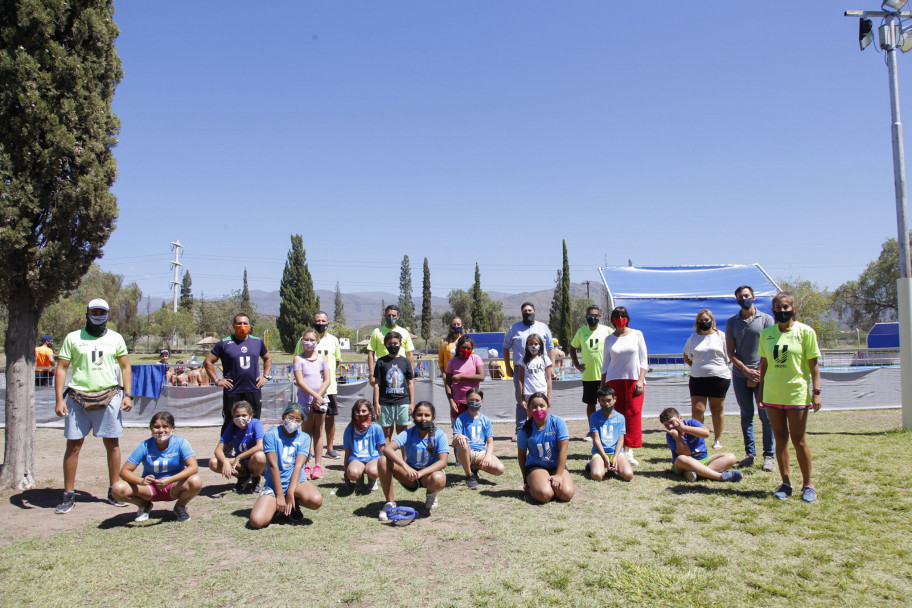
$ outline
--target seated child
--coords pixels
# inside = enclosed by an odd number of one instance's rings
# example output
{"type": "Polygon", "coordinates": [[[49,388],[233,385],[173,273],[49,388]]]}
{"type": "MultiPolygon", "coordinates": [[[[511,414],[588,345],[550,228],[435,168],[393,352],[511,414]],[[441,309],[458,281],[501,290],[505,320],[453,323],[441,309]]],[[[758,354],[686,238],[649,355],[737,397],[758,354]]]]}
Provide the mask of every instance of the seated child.
{"type": "Polygon", "coordinates": [[[597,390],[596,396],[600,407],[599,411],[594,412],[590,418],[590,434],[593,444],[591,461],[585,466],[593,480],[600,481],[608,474],[614,475],[625,481],[630,481],[633,476],[633,470],[630,463],[623,454],[624,436],[626,429],[626,422],[624,416],[614,410],[616,397],[614,389],[610,386],[606,385],[597,390]]]}
{"type": "Polygon", "coordinates": [[[704,439],[710,436],[710,430],[695,419],[683,419],[675,408],[667,408],[661,412],[659,419],[666,429],[666,440],[672,452],[673,471],[684,476],[689,481],[696,481],[697,477],[718,481],[737,482],[742,479],[742,472],[730,470],[738,461],[733,453],[720,453],[708,457],[704,439]]]}
{"type": "Polygon", "coordinates": [[[365,399],[357,399],[352,408],[351,422],[345,429],[343,437],[343,445],[345,468],[343,475],[346,488],[350,488],[352,482],[356,482],[356,491],[363,492],[377,490],[377,479],[379,475],[378,465],[381,457],[381,451],[386,442],[382,429],[378,423],[372,421],[372,410],[371,403],[365,399]],[[366,473],[368,480],[368,484],[363,484],[363,478],[366,473]]]}
{"type": "Polygon", "coordinates": [[[477,473],[480,470],[496,476],[502,475],[504,471],[504,466],[494,454],[493,431],[491,420],[485,415],[480,412],[483,400],[483,392],[476,388],[470,388],[465,395],[467,410],[458,416],[453,425],[454,438],[453,443],[458,461],[462,466],[466,474],[466,486],[471,489],[478,489],[477,473]]]}
{"type": "Polygon", "coordinates": [[[232,408],[232,423],[226,428],[215,449],[214,458],[209,459],[209,469],[216,473],[220,473],[229,480],[233,477],[238,477],[234,492],[243,493],[252,493],[257,490],[263,473],[266,467],[266,460],[263,450],[264,431],[261,421],[253,416],[253,407],[246,401],[242,400],[235,403],[232,408]],[[234,455],[233,457],[226,455],[226,447],[228,453],[234,455]]]}

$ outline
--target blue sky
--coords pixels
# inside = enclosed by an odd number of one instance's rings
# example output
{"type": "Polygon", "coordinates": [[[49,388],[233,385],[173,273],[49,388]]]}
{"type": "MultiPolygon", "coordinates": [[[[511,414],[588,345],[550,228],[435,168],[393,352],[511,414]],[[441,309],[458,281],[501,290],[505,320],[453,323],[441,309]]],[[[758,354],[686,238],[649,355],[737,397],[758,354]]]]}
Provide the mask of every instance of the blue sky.
{"type": "MultiPolygon", "coordinates": [[[[421,260],[429,258],[434,295],[469,286],[478,261],[485,289],[515,292],[550,288],[561,261],[561,239],[567,239],[573,281],[598,280],[597,265],[761,263],[773,277],[802,277],[832,288],[857,276],[896,232],[887,73],[882,51],[857,48],[858,20],[841,16],[845,9],[879,9],[876,0],[786,2],[456,1],[115,2],[125,76],[113,105],[123,124],[117,149],[120,220],[99,264],[139,284],[145,295],[169,298],[169,240],[180,239],[195,294],[213,297],[238,289],[246,266],[251,289],[277,290],[292,232],[302,234],[316,288],[397,292],[401,256],[410,255],[416,298],[420,297],[421,260]]],[[[900,57],[900,93],[912,100],[911,57],[900,57]]]]}

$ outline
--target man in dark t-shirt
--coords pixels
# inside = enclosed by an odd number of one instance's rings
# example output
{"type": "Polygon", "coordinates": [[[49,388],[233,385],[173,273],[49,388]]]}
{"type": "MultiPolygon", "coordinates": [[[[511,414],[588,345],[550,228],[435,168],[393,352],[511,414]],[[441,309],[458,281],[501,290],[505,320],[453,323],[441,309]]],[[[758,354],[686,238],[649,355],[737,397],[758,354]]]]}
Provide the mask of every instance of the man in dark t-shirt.
{"type": "Polygon", "coordinates": [[[216,343],[203,363],[210,379],[218,378],[214,363],[220,359],[224,375],[214,383],[223,388],[223,420],[221,434],[231,422],[233,404],[244,399],[254,408],[254,418],[259,418],[261,411],[261,388],[270,378],[259,373],[259,359],[262,358],[265,372],[271,371],[271,358],[262,340],[249,335],[251,326],[248,315],[239,314],[234,317],[234,334],[216,343]]]}

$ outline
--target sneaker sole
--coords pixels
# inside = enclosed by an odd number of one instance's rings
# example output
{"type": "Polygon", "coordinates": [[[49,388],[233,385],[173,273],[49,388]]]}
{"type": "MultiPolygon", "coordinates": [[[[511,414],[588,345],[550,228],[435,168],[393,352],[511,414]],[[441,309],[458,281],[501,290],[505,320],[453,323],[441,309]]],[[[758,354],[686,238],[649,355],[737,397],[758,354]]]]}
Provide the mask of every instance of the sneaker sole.
{"type": "Polygon", "coordinates": [[[61,515],[64,514],[68,513],[73,509],[75,505],[69,507],[64,509],[60,509],[60,508],[55,509],[55,514],[61,515]]]}

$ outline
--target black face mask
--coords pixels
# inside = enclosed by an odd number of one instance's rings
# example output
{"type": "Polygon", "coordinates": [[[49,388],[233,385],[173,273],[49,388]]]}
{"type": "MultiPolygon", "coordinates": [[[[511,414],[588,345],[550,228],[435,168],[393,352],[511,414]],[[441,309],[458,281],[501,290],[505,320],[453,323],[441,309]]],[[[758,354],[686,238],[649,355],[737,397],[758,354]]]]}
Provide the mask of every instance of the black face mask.
{"type": "Polygon", "coordinates": [[[697,324],[698,329],[702,331],[707,331],[711,329],[712,327],[712,321],[698,321],[697,324]]]}
{"type": "Polygon", "coordinates": [[[423,431],[430,430],[434,425],[434,421],[415,421],[415,424],[418,429],[423,431]]]}
{"type": "Polygon", "coordinates": [[[387,350],[389,354],[394,356],[398,354],[400,349],[400,345],[395,345],[393,346],[389,346],[388,345],[387,350]]]}
{"type": "Polygon", "coordinates": [[[596,315],[588,315],[587,318],[587,324],[591,327],[596,327],[598,324],[600,320],[600,316],[596,315]]]}
{"type": "Polygon", "coordinates": [[[754,302],[754,298],[748,297],[738,300],[739,305],[745,310],[750,310],[753,306],[754,302]]]}
{"type": "Polygon", "coordinates": [[[85,328],[87,333],[88,333],[94,337],[99,337],[103,336],[106,332],[106,321],[101,324],[93,324],[89,317],[88,311],[86,313],[86,323],[85,328]]]}
{"type": "Polygon", "coordinates": [[[319,334],[323,334],[327,329],[328,328],[328,324],[322,323],[313,323],[314,328],[319,334]]]}
{"type": "Polygon", "coordinates": [[[779,323],[786,323],[790,321],[794,317],[795,311],[793,310],[786,311],[775,311],[774,316],[775,320],[779,323]]]}
{"type": "Polygon", "coordinates": [[[523,323],[527,326],[531,326],[535,321],[535,312],[528,313],[522,312],[522,319],[523,323]]]}

